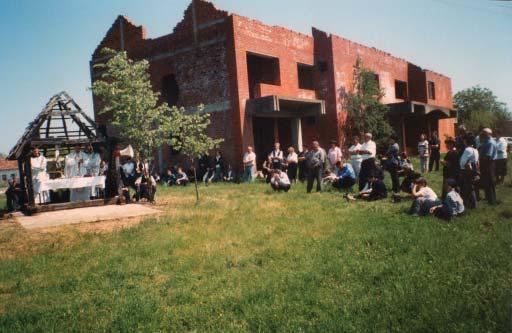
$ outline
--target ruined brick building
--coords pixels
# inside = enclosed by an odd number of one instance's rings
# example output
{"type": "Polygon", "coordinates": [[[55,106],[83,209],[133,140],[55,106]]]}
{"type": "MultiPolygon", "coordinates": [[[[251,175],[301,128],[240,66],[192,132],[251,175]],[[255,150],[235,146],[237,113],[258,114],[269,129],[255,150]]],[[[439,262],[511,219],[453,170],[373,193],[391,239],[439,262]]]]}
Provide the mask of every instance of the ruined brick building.
{"type": "MultiPolygon", "coordinates": [[[[260,159],[269,152],[274,141],[280,141],[283,147],[294,146],[300,150],[316,138],[324,145],[334,139],[344,142],[343,129],[346,114],[343,110],[343,93],[352,88],[353,69],[357,56],[361,56],[364,66],[374,71],[385,96],[381,101],[392,106],[394,124],[403,146],[413,153],[420,133],[438,130],[440,137],[454,134],[455,115],[452,109],[452,94],[450,78],[422,68],[389,54],[313,28],[311,36],[274,26],[220,10],[207,1],[194,0],[185,11],[183,19],[170,34],[153,39],[147,38],[144,26],[138,26],[122,16],[118,17],[92,55],[91,66],[92,81],[99,77],[92,65],[105,60],[99,51],[104,47],[125,50],[132,59],[147,59],[150,63],[153,88],[162,93],[162,99],[170,104],[192,109],[201,104],[205,104],[205,110],[211,114],[211,135],[225,139],[222,150],[227,161],[239,167],[242,153],[247,145],[253,145],[260,159]]],[[[173,155],[170,149],[162,148],[159,152],[160,167],[165,167],[173,155]]],[[[94,100],[97,123],[106,123],[105,117],[97,114],[98,103],[94,100]]]]}

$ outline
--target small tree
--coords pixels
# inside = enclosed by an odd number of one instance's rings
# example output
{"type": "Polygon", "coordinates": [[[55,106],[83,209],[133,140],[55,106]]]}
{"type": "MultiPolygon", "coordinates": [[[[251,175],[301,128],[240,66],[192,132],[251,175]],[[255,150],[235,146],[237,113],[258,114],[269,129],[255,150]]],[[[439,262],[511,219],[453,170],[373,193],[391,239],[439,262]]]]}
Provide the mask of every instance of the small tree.
{"type": "Polygon", "coordinates": [[[184,108],[171,107],[171,117],[179,126],[178,130],[173,135],[178,139],[174,147],[180,150],[182,154],[188,156],[192,163],[194,173],[196,196],[196,203],[199,203],[199,196],[197,175],[195,163],[198,158],[211,150],[219,147],[223,140],[210,138],[207,133],[208,126],[210,125],[210,114],[204,112],[204,106],[200,105],[197,112],[187,114],[184,108]]]}
{"type": "Polygon", "coordinates": [[[388,120],[389,110],[388,106],[380,102],[381,98],[385,95],[384,90],[380,88],[374,72],[364,68],[362,60],[358,57],[354,66],[353,77],[353,89],[344,96],[344,107],[348,114],[345,130],[347,136],[357,135],[361,136],[366,132],[371,132],[378,142],[382,143],[382,141],[388,138],[394,132],[388,120]]]}
{"type": "Polygon", "coordinates": [[[454,95],[454,105],[458,112],[459,123],[464,124],[468,131],[477,132],[480,127],[487,127],[494,128],[499,127],[503,121],[510,120],[512,116],[508,111],[506,104],[499,101],[492,91],[489,89],[476,86],[460,91],[454,95]]]}
{"type": "Polygon", "coordinates": [[[150,81],[149,64],[146,60],[136,61],[129,59],[126,52],[120,52],[105,48],[101,52],[110,58],[104,63],[95,65],[94,67],[104,71],[101,76],[102,80],[95,81],[91,88],[94,95],[100,98],[103,104],[100,113],[108,113],[112,119],[110,123],[121,133],[123,138],[130,142],[141,159],[152,161],[155,150],[164,144],[166,144],[188,156],[193,164],[197,203],[199,199],[195,161],[197,157],[219,146],[222,140],[210,138],[207,134],[207,129],[210,124],[210,115],[203,112],[201,105],[196,113],[187,113],[184,108],[169,107],[167,103],[159,103],[159,93],[154,92],[150,81]]]}
{"type": "Polygon", "coordinates": [[[154,92],[150,81],[149,64],[146,60],[136,61],[129,59],[126,52],[119,52],[106,48],[101,52],[110,58],[104,63],[94,65],[94,67],[103,71],[101,79],[94,82],[91,88],[93,94],[101,99],[102,105],[99,114],[108,114],[111,118],[110,122],[123,138],[130,142],[139,158],[152,161],[155,150],[163,144],[174,145],[176,141],[175,137],[168,134],[176,132],[178,123],[169,117],[170,109],[166,103],[158,104],[159,93],[154,92]]]}

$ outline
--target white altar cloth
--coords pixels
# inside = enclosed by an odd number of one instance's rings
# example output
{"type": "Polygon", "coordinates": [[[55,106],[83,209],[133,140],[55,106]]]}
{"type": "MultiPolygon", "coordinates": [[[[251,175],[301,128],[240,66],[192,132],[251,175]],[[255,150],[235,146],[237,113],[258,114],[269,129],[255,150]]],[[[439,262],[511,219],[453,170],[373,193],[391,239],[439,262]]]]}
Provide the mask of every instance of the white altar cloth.
{"type": "Polygon", "coordinates": [[[83,177],[69,178],[49,179],[41,182],[40,192],[52,190],[65,189],[74,189],[85,188],[89,187],[92,188],[96,187],[105,188],[105,184],[106,176],[97,176],[95,177],[83,177]]]}

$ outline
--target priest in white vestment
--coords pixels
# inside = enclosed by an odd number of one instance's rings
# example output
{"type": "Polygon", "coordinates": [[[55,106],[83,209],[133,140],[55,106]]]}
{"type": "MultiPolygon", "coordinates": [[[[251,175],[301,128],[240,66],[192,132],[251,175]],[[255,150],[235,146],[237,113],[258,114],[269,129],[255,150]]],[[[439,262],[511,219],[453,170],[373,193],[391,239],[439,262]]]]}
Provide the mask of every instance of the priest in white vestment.
{"type": "Polygon", "coordinates": [[[47,165],[47,161],[45,157],[40,154],[39,148],[34,148],[32,152],[31,162],[32,182],[35,202],[39,204],[50,202],[49,193],[45,191],[41,192],[40,190],[42,182],[46,181],[48,178],[46,171],[47,165]]]}
{"type": "MultiPolygon", "coordinates": [[[[92,177],[96,177],[100,175],[100,171],[101,157],[99,153],[93,149],[92,145],[88,145],[86,148],[87,157],[84,162],[86,169],[86,176],[92,177]]],[[[91,189],[91,197],[97,197],[98,193],[98,188],[94,186],[91,189]]]]}
{"type": "MultiPolygon", "coordinates": [[[[67,155],[65,159],[65,177],[68,178],[79,177],[83,177],[87,172],[86,166],[86,162],[88,159],[88,154],[82,151],[80,146],[75,146],[74,151],[67,155]]],[[[91,193],[90,188],[79,188],[75,189],[70,189],[70,202],[77,202],[90,200],[91,193]]]]}

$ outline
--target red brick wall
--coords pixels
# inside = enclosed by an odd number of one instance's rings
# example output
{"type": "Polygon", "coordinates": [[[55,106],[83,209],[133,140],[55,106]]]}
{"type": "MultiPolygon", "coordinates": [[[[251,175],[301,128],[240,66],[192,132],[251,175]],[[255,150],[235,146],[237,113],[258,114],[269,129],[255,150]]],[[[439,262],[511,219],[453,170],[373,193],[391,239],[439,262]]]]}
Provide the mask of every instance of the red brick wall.
{"type": "Polygon", "coordinates": [[[451,79],[445,76],[431,71],[425,70],[426,77],[426,81],[434,82],[435,86],[435,100],[428,99],[428,104],[437,106],[451,109],[453,108],[451,79]]]}
{"type": "MultiPolygon", "coordinates": [[[[147,39],[143,26],[137,26],[120,15],[94,53],[93,60],[100,60],[99,50],[104,47],[121,49],[121,26],[123,30],[124,47],[132,59],[149,59],[151,66],[151,80],[156,91],[161,90],[162,78],[170,74],[174,75],[180,89],[178,105],[188,107],[204,104],[211,113],[212,125],[209,132],[212,136],[226,139],[221,147],[226,159],[237,167],[241,166],[241,156],[247,145],[253,145],[252,119],[246,117],[245,104],[250,97],[247,64],[247,52],[279,58],[279,85],[260,84],[256,88],[258,96],[277,95],[298,98],[325,100],[326,114],[319,117],[313,123],[309,120],[302,119],[303,144],[309,145],[312,140],[319,140],[324,147],[331,139],[338,139],[344,144],[342,128],[347,114],[342,109],[344,94],[352,89],[353,66],[358,55],[362,58],[364,66],[376,72],[385,91],[384,103],[396,103],[404,101],[395,98],[395,80],[408,81],[409,95],[412,100],[431,103],[437,106],[451,108],[451,82],[449,78],[420,68],[404,60],[375,49],[314,29],[311,37],[284,28],[266,25],[260,22],[219,10],[207,1],[196,0],[194,12],[191,4],[185,11],[183,20],[174,28],[173,33],[153,39],[147,39]],[[314,65],[314,90],[299,89],[297,63],[314,65]],[[426,80],[436,82],[436,101],[426,100],[426,80]],[[319,62],[327,63],[327,70],[319,71],[319,62]]],[[[443,121],[443,133],[453,134],[443,121]]],[[[168,149],[164,149],[165,160],[170,159],[168,149]]],[[[97,115],[98,122],[106,122],[105,118],[97,115]]],[[[95,98],[95,112],[100,106],[95,98]]]]}
{"type": "Polygon", "coordinates": [[[447,137],[454,137],[456,120],[455,118],[450,118],[446,119],[440,119],[438,122],[438,132],[439,138],[441,142],[441,150],[442,152],[446,152],[446,146],[444,142],[445,141],[447,137]]]}

